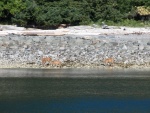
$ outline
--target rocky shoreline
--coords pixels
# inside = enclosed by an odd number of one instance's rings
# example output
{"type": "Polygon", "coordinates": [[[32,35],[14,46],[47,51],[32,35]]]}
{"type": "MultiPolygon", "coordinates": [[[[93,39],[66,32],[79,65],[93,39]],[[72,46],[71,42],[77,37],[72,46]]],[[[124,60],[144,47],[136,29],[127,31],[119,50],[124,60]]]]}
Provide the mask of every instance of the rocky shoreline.
{"type": "Polygon", "coordinates": [[[91,34],[83,35],[71,34],[67,34],[60,36],[30,36],[19,34],[13,34],[13,33],[4,36],[0,36],[0,68],[111,68],[146,68],[150,68],[150,33],[140,34],[109,34],[89,35],[91,34]],[[56,60],[61,62],[61,67],[56,65],[51,65],[49,62],[44,65],[42,63],[42,57],[49,57],[53,59],[51,60],[56,60]],[[105,62],[106,60],[111,58],[115,61],[112,62],[105,62]]]}

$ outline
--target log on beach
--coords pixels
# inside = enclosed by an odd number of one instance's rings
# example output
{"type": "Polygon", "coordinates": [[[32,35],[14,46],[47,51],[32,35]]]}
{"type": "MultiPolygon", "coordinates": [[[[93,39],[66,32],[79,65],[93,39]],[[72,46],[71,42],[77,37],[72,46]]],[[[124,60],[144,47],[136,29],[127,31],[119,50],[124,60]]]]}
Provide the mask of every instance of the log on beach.
{"type": "Polygon", "coordinates": [[[40,30],[34,31],[36,30],[33,30],[29,31],[23,31],[22,34],[25,35],[29,35],[34,36],[32,35],[39,36],[59,36],[67,34],[66,33],[62,31],[56,30],[40,30]]]}

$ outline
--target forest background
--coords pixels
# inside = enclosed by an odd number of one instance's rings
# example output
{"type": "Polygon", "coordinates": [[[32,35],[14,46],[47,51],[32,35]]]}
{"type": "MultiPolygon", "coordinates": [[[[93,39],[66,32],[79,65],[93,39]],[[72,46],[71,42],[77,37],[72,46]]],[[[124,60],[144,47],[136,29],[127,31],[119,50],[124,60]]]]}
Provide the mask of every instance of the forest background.
{"type": "Polygon", "coordinates": [[[150,0],[1,0],[0,3],[0,23],[3,24],[14,24],[18,26],[30,27],[45,28],[45,29],[50,28],[57,28],[60,24],[75,25],[81,25],[100,24],[104,21],[105,22],[109,25],[114,25],[135,26],[143,26],[150,25],[150,18],[142,18],[144,17],[138,15],[137,11],[137,7],[141,6],[147,8],[147,10],[150,6],[150,0]]]}

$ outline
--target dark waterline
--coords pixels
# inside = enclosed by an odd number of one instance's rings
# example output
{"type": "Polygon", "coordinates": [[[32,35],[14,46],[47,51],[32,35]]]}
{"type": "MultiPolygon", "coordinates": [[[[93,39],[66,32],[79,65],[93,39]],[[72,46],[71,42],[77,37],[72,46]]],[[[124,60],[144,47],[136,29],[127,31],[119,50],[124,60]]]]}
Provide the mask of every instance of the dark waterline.
{"type": "Polygon", "coordinates": [[[89,78],[98,77],[106,78],[117,77],[122,78],[126,77],[133,78],[139,77],[141,78],[150,77],[150,70],[139,70],[119,69],[118,70],[116,69],[106,68],[108,69],[19,69],[16,68],[12,69],[0,69],[0,77],[37,77],[44,77],[65,78],[63,77],[68,78],[89,78]]]}
{"type": "Polygon", "coordinates": [[[135,113],[146,113],[150,112],[150,73],[148,72],[120,71],[93,70],[79,70],[81,69],[76,70],[72,69],[62,70],[48,70],[16,69],[2,69],[0,72],[0,113],[101,113],[99,112],[106,113],[111,112],[118,113],[126,113],[130,112],[135,113]]]}

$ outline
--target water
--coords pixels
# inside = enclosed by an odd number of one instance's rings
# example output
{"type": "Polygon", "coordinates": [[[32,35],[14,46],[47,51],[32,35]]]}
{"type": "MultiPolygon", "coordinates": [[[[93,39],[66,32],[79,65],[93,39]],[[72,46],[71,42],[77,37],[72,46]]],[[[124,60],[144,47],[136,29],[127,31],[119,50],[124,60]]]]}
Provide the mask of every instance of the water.
{"type": "Polygon", "coordinates": [[[150,113],[150,73],[148,70],[147,72],[141,71],[137,72],[129,71],[116,71],[110,70],[112,71],[104,70],[83,70],[77,69],[55,70],[19,69],[1,69],[0,72],[0,113],[113,113],[129,113],[127,112],[136,113],[150,113]]]}

